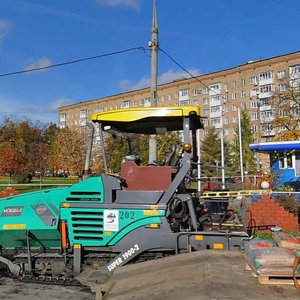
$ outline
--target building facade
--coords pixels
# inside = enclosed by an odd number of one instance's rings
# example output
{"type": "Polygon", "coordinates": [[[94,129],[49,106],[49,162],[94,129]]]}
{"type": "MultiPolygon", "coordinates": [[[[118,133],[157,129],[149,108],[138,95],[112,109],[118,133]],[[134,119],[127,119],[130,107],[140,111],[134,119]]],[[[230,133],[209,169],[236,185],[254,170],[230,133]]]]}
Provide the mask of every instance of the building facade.
{"type": "MultiPolygon", "coordinates": [[[[204,122],[204,135],[207,131],[208,127],[213,126],[220,131],[223,127],[225,139],[229,141],[233,139],[238,120],[238,109],[247,111],[251,121],[252,129],[256,141],[271,141],[277,132],[272,127],[271,123],[274,117],[274,97],[288,88],[284,82],[285,78],[297,79],[299,86],[300,74],[300,51],[263,60],[253,61],[228,69],[191,78],[178,80],[158,86],[158,106],[195,105],[200,106],[204,122]]],[[[107,110],[143,106],[150,106],[150,87],[120,94],[87,101],[59,108],[59,126],[62,128],[67,126],[72,127],[82,126],[86,124],[91,114],[107,110]]]]}

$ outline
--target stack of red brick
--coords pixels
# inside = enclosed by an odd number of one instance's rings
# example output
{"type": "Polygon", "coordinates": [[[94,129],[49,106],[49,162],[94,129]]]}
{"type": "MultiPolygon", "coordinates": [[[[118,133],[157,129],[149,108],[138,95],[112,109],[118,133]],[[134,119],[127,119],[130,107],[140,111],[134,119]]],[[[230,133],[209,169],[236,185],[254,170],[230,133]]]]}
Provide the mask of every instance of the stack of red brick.
{"type": "MultiPolygon", "coordinates": [[[[294,233],[298,232],[298,218],[293,214],[288,212],[268,195],[262,195],[260,199],[256,202],[249,206],[247,210],[247,221],[248,227],[274,225],[280,227],[283,231],[294,232],[294,233]]],[[[270,233],[270,230],[265,231],[270,233]]]]}
{"type": "Polygon", "coordinates": [[[18,192],[14,189],[12,187],[8,187],[6,188],[2,191],[0,191],[0,198],[2,198],[12,196],[18,194],[18,192]]]}

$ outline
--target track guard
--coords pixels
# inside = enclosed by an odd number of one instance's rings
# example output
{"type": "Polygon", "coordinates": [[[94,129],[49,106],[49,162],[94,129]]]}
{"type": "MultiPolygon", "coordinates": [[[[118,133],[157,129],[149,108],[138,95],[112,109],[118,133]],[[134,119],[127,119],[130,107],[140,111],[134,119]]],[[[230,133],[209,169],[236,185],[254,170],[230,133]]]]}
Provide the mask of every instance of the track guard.
{"type": "Polygon", "coordinates": [[[8,259],[4,258],[5,257],[0,256],[0,262],[6,265],[10,272],[12,274],[17,277],[20,275],[21,268],[8,259]]]}
{"type": "Polygon", "coordinates": [[[109,280],[113,273],[117,268],[126,264],[139,255],[147,250],[150,250],[148,246],[140,243],[135,243],[129,248],[122,252],[116,257],[106,264],[98,269],[91,270],[90,268],[85,270],[80,274],[76,278],[77,280],[86,285],[91,285],[95,283],[99,284],[103,284],[109,280]]]}

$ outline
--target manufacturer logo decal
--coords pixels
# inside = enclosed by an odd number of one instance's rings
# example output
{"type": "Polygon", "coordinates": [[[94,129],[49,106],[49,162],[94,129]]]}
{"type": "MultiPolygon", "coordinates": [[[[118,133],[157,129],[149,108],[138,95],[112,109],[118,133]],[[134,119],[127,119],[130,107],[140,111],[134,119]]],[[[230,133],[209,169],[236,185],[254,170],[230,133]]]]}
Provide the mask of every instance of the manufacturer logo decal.
{"type": "Polygon", "coordinates": [[[5,207],[2,212],[1,216],[9,217],[10,216],[20,216],[23,210],[24,206],[11,206],[9,207],[5,207]]]}
{"type": "Polygon", "coordinates": [[[104,210],[104,221],[104,231],[119,231],[119,211],[117,210],[104,210]]]}

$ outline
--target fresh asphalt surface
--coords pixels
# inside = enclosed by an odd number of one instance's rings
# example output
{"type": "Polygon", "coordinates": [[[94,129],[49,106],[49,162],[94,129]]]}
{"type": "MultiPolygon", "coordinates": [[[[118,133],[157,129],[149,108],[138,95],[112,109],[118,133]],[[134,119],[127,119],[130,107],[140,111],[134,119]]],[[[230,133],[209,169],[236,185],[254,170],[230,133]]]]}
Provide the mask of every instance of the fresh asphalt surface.
{"type": "MultiPolygon", "coordinates": [[[[174,256],[126,266],[117,269],[111,279],[110,288],[102,300],[204,300],[208,299],[217,300],[227,300],[231,299],[254,300],[268,299],[273,300],[293,300],[300,299],[300,294],[293,285],[261,285],[256,278],[251,275],[251,271],[246,271],[243,253],[236,251],[224,251],[205,250],[196,252],[174,256]]],[[[22,283],[8,278],[0,277],[0,299],[29,300],[95,300],[95,294],[90,292],[89,288],[79,287],[22,283]]]]}

